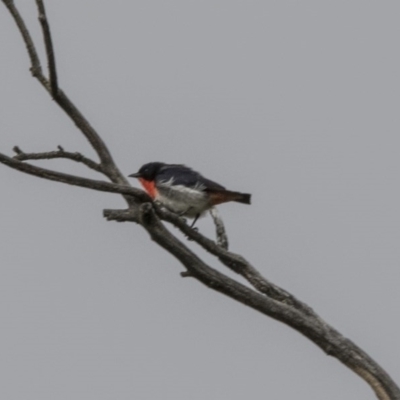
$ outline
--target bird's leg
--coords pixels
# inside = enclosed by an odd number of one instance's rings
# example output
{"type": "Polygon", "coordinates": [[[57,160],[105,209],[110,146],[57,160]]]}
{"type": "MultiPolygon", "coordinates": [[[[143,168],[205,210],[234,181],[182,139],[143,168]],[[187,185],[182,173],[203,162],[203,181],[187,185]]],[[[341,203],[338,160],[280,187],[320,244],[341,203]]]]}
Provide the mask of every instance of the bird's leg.
{"type": "MultiPolygon", "coordinates": [[[[195,230],[199,230],[193,226],[195,225],[195,224],[200,216],[200,213],[197,213],[191,225],[190,224],[190,228],[194,229],[195,230]]],[[[193,207],[190,207],[186,209],[186,210],[179,213],[178,214],[179,216],[183,216],[187,214],[192,208],[193,207]]]]}
{"type": "MultiPolygon", "coordinates": [[[[185,220],[186,223],[186,218],[183,218],[192,208],[193,207],[190,207],[185,210],[180,212],[175,213],[177,214],[177,215],[185,220]]],[[[191,225],[190,226],[191,229],[197,230],[199,229],[194,227],[194,226],[200,216],[200,213],[197,213],[191,225]]]]}
{"type": "Polygon", "coordinates": [[[193,229],[195,229],[194,226],[200,216],[200,213],[196,214],[196,215],[190,227],[193,229]]]}

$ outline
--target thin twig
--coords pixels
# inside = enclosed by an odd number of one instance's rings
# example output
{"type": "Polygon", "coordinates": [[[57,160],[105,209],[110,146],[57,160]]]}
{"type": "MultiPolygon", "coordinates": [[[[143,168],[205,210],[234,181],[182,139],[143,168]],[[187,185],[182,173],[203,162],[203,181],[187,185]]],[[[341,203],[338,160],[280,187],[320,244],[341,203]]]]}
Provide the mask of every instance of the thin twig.
{"type": "Polygon", "coordinates": [[[77,152],[73,153],[64,151],[64,149],[59,145],[59,150],[55,151],[36,153],[26,153],[21,150],[17,145],[12,149],[17,153],[13,158],[20,161],[35,160],[53,159],[57,159],[61,158],[68,159],[85,164],[89,168],[101,173],[104,171],[101,165],[77,152]]]}
{"type": "MultiPolygon", "coordinates": [[[[98,133],[73,103],[62,90],[58,87],[57,96],[54,100],[61,107],[87,139],[98,155],[104,168],[103,172],[115,183],[128,185],[129,184],[124,175],[120,172],[113,159],[110,152],[98,133]]],[[[37,78],[44,88],[51,94],[52,92],[49,82],[43,75],[36,49],[34,43],[23,19],[15,5],[13,0],[2,0],[11,13],[22,36],[24,42],[27,48],[31,63],[31,70],[34,77],[37,78]]]]}
{"type": "Polygon", "coordinates": [[[41,66],[39,58],[33,41],[24,21],[15,5],[13,0],[3,0],[3,2],[8,9],[10,13],[14,19],[19,30],[22,36],[27,49],[28,54],[31,62],[31,68],[30,68],[32,75],[38,79],[45,86],[47,85],[47,81],[43,75],[41,66]]]}
{"type": "Polygon", "coordinates": [[[56,66],[54,48],[53,49],[52,38],[50,28],[47,18],[44,4],[42,0],[36,0],[37,5],[39,13],[39,19],[42,29],[46,51],[49,73],[50,90],[53,98],[56,98],[58,93],[58,83],[56,66]]]}
{"type": "Polygon", "coordinates": [[[97,132],[79,110],[72,102],[63,91],[59,88],[57,97],[55,100],[58,104],[78,127],[89,142],[98,155],[104,168],[104,173],[115,183],[124,184],[129,185],[128,181],[125,177],[119,170],[114,161],[109,150],[97,132]]]}
{"type": "Polygon", "coordinates": [[[138,202],[151,202],[151,198],[142,190],[132,187],[108,182],[85,178],[50,170],[17,160],[0,153],[0,163],[4,164],[12,168],[28,174],[49,180],[68,184],[70,185],[82,187],[104,192],[117,193],[135,198],[138,202]]]}

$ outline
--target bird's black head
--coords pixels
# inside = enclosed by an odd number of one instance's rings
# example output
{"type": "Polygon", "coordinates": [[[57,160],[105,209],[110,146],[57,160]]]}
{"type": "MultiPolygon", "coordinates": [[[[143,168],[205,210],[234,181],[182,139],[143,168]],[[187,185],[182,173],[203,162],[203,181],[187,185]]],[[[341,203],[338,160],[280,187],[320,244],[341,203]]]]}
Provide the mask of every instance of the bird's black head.
{"type": "Polygon", "coordinates": [[[138,172],[133,174],[129,175],[129,177],[140,178],[142,178],[148,181],[151,181],[155,179],[155,177],[160,169],[162,167],[166,164],[165,163],[159,162],[152,162],[145,164],[140,168],[138,172]]]}

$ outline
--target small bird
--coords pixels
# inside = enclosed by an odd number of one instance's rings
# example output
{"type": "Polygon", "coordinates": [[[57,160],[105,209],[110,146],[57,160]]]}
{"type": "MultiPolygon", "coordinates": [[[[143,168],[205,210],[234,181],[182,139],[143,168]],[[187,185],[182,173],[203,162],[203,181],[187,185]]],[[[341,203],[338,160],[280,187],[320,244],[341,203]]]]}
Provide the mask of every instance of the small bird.
{"type": "Polygon", "coordinates": [[[138,178],[141,184],[152,199],[157,201],[171,211],[183,216],[194,219],[191,226],[193,227],[199,217],[212,207],[218,204],[233,201],[246,204],[250,204],[251,195],[249,194],[226,190],[223,186],[204,177],[199,173],[184,165],[176,164],[168,164],[160,162],[150,162],[142,166],[137,173],[133,173],[128,177],[138,178]]]}

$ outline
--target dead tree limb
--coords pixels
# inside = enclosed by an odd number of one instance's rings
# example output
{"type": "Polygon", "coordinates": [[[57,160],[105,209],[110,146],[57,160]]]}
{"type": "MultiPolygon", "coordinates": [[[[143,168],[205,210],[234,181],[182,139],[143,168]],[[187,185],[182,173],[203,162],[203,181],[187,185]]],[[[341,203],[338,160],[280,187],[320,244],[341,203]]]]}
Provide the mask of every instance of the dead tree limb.
{"type": "Polygon", "coordinates": [[[78,162],[78,163],[82,163],[91,169],[101,173],[103,172],[101,165],[77,152],[67,152],[60,146],[58,146],[58,150],[54,151],[38,153],[26,153],[21,150],[17,145],[13,149],[16,154],[13,158],[20,161],[34,160],[57,159],[67,159],[78,162]]]}
{"type": "Polygon", "coordinates": [[[195,278],[206,286],[223,294],[268,316],[284,323],[301,333],[318,346],[327,354],[336,358],[367,382],[380,400],[400,400],[400,389],[382,367],[356,345],[320,318],[311,308],[283,289],[268,281],[244,258],[227,250],[227,239],[222,226],[219,236],[221,240],[217,243],[190,228],[183,219],[156,204],[141,190],[131,187],[115,163],[105,143],[97,132],[62,90],[59,86],[52,38],[43,0],[36,0],[46,51],[49,74],[48,78],[43,74],[41,64],[32,38],[13,0],[2,0],[12,16],[25,44],[30,59],[32,76],[36,78],[86,138],[96,153],[100,161],[96,162],[80,153],[65,152],[60,146],[57,151],[38,153],[25,153],[17,147],[13,149],[17,153],[13,158],[0,153],[0,163],[22,172],[50,180],[100,191],[121,194],[128,204],[127,210],[104,210],[104,216],[109,220],[134,222],[144,228],[155,242],[178,260],[186,269],[184,275],[195,278]],[[54,159],[63,158],[78,162],[104,175],[110,182],[85,178],[51,170],[36,166],[26,162],[32,160],[54,159]],[[218,259],[221,263],[247,280],[251,287],[246,286],[211,267],[166,228],[162,221],[168,222],[178,228],[182,233],[218,259]]]}

